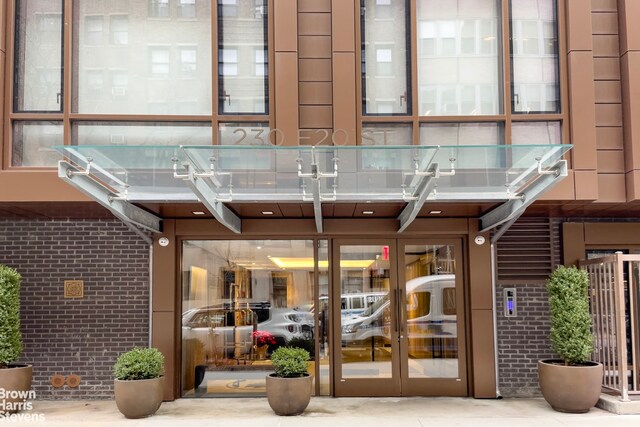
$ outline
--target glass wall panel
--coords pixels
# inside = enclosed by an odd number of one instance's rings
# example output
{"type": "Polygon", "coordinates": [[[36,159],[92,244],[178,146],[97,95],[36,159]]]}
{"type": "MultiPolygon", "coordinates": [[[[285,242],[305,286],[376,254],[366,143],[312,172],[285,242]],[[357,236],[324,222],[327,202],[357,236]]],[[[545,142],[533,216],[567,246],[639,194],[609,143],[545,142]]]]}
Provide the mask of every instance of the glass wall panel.
{"type": "Polygon", "coordinates": [[[72,140],[72,145],[147,145],[151,146],[206,145],[211,145],[211,127],[207,124],[185,123],[168,123],[116,122],[80,122],[73,125],[72,140]]]}
{"type": "Polygon", "coordinates": [[[330,373],[330,359],[331,347],[330,349],[331,338],[329,334],[330,328],[330,324],[331,302],[329,296],[329,273],[328,244],[328,240],[320,240],[318,243],[318,273],[319,301],[317,313],[318,318],[319,344],[319,373],[320,395],[327,396],[331,394],[330,373]]]}
{"type": "Polygon", "coordinates": [[[287,240],[215,241],[192,240],[183,242],[182,249],[182,396],[232,396],[265,395],[265,376],[274,370],[269,359],[274,349],[286,345],[308,349],[313,361],[315,352],[313,302],[314,298],[314,240],[287,240]]]}
{"type": "Polygon", "coordinates": [[[439,145],[443,146],[456,145],[490,145],[503,144],[502,127],[498,123],[488,122],[477,122],[473,123],[438,123],[422,124],[420,128],[420,145],[439,145]]]}
{"type": "Polygon", "coordinates": [[[267,42],[267,0],[218,0],[218,57],[219,113],[224,114],[268,114],[268,65],[267,42]]]}
{"type": "Polygon", "coordinates": [[[502,81],[499,69],[500,63],[498,44],[500,37],[500,14],[497,0],[417,0],[418,85],[419,115],[424,116],[493,115],[501,113],[500,97],[502,81]]]}
{"type": "Polygon", "coordinates": [[[275,130],[271,133],[268,123],[227,122],[229,123],[219,123],[218,136],[218,144],[223,145],[280,145],[279,143],[283,137],[282,132],[275,130]]]}
{"type": "Polygon", "coordinates": [[[512,122],[512,144],[526,144],[530,145],[549,144],[560,144],[562,143],[560,122],[512,122]]]}
{"type": "Polygon", "coordinates": [[[556,0],[511,0],[511,30],[512,34],[511,47],[512,97],[512,112],[517,113],[560,113],[558,57],[558,48],[556,14],[556,0]]]}
{"type": "Polygon", "coordinates": [[[74,20],[75,24],[73,112],[92,114],[208,115],[212,112],[211,87],[211,9],[210,2],[202,0],[192,3],[184,2],[172,12],[167,1],[142,0],[123,2],[98,2],[87,0],[74,1],[74,20]],[[186,20],[177,12],[196,15],[186,20]]]}
{"type": "Polygon", "coordinates": [[[362,136],[361,145],[412,145],[412,124],[379,124],[367,123],[362,125],[362,136]]]}
{"type": "Polygon", "coordinates": [[[35,122],[27,121],[25,122],[14,122],[13,127],[13,137],[11,162],[12,166],[39,167],[55,167],[61,156],[54,150],[50,147],[63,144],[63,129],[62,122],[35,122]]]}
{"type": "Polygon", "coordinates": [[[408,86],[410,62],[408,53],[410,38],[407,33],[408,14],[409,8],[407,2],[403,1],[379,0],[361,0],[362,84],[363,108],[363,114],[386,115],[411,113],[411,90],[408,86]]]}
{"type": "Polygon", "coordinates": [[[16,2],[15,74],[15,84],[16,94],[14,100],[14,111],[35,111],[58,112],[62,111],[63,102],[62,97],[63,92],[62,67],[62,36],[63,4],[62,0],[21,0],[16,2]]]}

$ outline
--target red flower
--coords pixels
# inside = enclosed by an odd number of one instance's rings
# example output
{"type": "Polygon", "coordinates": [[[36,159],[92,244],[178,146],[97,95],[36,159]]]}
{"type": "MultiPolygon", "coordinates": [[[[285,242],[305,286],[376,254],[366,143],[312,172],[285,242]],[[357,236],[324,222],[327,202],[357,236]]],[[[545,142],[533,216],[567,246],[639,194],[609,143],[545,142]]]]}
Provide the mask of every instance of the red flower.
{"type": "Polygon", "coordinates": [[[267,331],[256,331],[252,333],[252,335],[256,340],[256,345],[258,346],[271,345],[275,345],[276,343],[275,337],[269,332],[267,331]]]}

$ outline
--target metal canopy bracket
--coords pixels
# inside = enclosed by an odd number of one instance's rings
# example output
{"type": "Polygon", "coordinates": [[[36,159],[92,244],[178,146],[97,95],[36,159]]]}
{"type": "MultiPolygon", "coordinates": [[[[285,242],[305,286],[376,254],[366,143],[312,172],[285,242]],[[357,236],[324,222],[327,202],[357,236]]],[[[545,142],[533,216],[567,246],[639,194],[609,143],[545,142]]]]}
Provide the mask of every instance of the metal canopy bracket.
{"type": "Polygon", "coordinates": [[[160,234],[161,230],[162,219],[124,200],[120,199],[113,193],[89,176],[89,168],[83,171],[65,161],[58,162],[58,174],[59,178],[73,186],[87,196],[107,209],[115,216],[129,226],[142,237],[148,240],[148,236],[142,232],[139,228],[160,234]]]}
{"type": "Polygon", "coordinates": [[[421,175],[420,182],[417,184],[416,189],[417,197],[413,200],[410,201],[397,218],[400,222],[400,226],[398,233],[403,232],[413,221],[417,216],[422,207],[426,201],[429,195],[433,190],[435,186],[438,173],[438,164],[434,163],[428,168],[427,172],[421,175]]]}
{"type": "Polygon", "coordinates": [[[525,209],[540,197],[544,193],[568,175],[568,169],[566,160],[561,160],[548,171],[539,171],[540,177],[523,191],[520,198],[509,200],[481,217],[480,218],[480,232],[484,232],[494,228],[504,223],[508,222],[521,215],[525,209]]]}
{"type": "Polygon", "coordinates": [[[241,219],[228,208],[219,200],[218,195],[205,181],[197,176],[193,167],[189,167],[187,176],[183,178],[186,184],[219,222],[235,233],[241,234],[241,219]]]}

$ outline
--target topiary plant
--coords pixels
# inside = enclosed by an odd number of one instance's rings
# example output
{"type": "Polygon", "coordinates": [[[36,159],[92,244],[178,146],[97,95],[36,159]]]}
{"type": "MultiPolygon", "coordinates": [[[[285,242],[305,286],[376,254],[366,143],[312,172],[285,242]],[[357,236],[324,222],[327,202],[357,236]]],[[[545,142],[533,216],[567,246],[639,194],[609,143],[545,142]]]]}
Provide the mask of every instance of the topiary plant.
{"type": "Polygon", "coordinates": [[[550,338],[553,349],[564,361],[566,365],[576,365],[585,363],[589,360],[593,349],[594,337],[591,331],[592,323],[589,307],[588,287],[589,281],[587,272],[577,268],[560,266],[551,274],[547,284],[551,318],[551,331],[550,338]]]}
{"type": "Polygon", "coordinates": [[[271,354],[271,362],[275,369],[275,376],[286,378],[301,377],[307,375],[308,363],[310,356],[308,351],[297,347],[280,347],[271,354]]]}
{"type": "Polygon", "coordinates": [[[20,331],[20,302],[19,298],[21,279],[20,274],[14,269],[0,264],[0,368],[5,368],[20,357],[23,348],[22,337],[20,331]]]}
{"type": "Polygon", "coordinates": [[[114,366],[114,374],[117,380],[138,380],[158,378],[163,375],[164,356],[161,352],[154,348],[135,348],[120,355],[117,360],[114,366]]]}

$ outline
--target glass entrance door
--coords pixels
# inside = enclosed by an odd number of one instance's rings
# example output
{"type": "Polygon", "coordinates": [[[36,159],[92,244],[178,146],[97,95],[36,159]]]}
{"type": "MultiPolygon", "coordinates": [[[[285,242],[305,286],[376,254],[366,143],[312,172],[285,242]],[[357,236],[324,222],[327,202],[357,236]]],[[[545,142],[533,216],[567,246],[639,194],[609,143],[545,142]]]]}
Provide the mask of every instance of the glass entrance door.
{"type": "Polygon", "coordinates": [[[334,245],[334,306],[341,309],[334,312],[335,336],[335,392],[337,396],[467,396],[467,387],[463,292],[461,242],[455,239],[421,240],[335,240],[334,245]]]}

